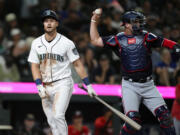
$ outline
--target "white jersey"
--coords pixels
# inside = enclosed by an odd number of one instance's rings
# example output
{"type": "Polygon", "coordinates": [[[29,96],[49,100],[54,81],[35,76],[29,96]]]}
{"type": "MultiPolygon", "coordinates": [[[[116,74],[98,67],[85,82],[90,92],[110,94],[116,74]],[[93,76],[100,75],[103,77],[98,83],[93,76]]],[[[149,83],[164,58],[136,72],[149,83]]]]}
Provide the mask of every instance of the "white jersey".
{"type": "Polygon", "coordinates": [[[73,42],[69,39],[62,35],[58,33],[57,33],[56,37],[50,43],[45,39],[45,35],[43,35],[35,39],[32,43],[30,53],[28,59],[29,62],[34,63],[40,64],[40,70],[43,82],[50,82],[65,78],[71,76],[71,72],[70,63],[74,62],[75,60],[79,59],[79,55],[75,46],[73,42]]]}

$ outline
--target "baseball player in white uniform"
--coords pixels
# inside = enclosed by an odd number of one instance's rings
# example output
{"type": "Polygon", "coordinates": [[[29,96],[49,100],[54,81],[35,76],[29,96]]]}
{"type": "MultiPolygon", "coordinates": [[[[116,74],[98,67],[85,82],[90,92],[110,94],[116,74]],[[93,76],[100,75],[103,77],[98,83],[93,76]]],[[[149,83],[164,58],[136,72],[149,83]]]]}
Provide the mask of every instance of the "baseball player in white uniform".
{"type": "Polygon", "coordinates": [[[57,32],[56,28],[57,28],[59,24],[59,20],[57,15],[54,11],[50,10],[45,10],[43,13],[42,18],[45,34],[35,39],[32,44],[28,60],[31,64],[31,68],[34,79],[38,89],[39,95],[42,99],[42,105],[49,124],[52,130],[53,135],[68,135],[68,131],[67,126],[65,119],[65,113],[69,103],[72,94],[73,88],[73,81],[71,75],[70,63],[73,63],[77,73],[82,79],[84,83],[88,89],[88,93],[91,97],[96,95],[96,94],[89,81],[88,77],[80,60],[79,55],[75,46],[73,42],[66,37],[61,34],[57,32]]]}

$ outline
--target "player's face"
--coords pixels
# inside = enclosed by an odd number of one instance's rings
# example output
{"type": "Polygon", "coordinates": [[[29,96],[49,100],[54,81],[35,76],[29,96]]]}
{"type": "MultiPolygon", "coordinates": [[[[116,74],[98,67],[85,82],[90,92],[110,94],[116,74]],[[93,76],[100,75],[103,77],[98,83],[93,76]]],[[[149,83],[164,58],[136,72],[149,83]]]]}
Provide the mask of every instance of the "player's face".
{"type": "Polygon", "coordinates": [[[125,28],[132,33],[133,33],[133,28],[138,29],[140,28],[140,24],[137,20],[136,22],[128,23],[125,24],[125,28]]]}
{"type": "Polygon", "coordinates": [[[132,27],[134,26],[135,27],[138,29],[140,28],[140,24],[139,20],[136,20],[131,23],[132,27]]]}
{"type": "Polygon", "coordinates": [[[58,26],[58,21],[54,20],[56,19],[50,18],[46,18],[43,23],[44,25],[44,29],[46,33],[50,33],[55,31],[58,26]]]}

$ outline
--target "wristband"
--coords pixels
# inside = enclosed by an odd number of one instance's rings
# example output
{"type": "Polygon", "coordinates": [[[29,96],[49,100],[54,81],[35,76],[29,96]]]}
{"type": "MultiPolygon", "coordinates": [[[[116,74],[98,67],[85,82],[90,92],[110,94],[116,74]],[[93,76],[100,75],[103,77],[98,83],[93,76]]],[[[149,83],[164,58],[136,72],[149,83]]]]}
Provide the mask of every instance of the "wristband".
{"type": "Polygon", "coordinates": [[[42,83],[41,78],[40,80],[39,78],[35,80],[36,85],[41,85],[42,83]]]}
{"type": "Polygon", "coordinates": [[[84,77],[86,78],[82,79],[83,83],[87,86],[88,85],[90,85],[90,81],[89,81],[88,77],[84,77]]]}
{"type": "Polygon", "coordinates": [[[91,19],[91,22],[97,22],[95,20],[91,19]]]}

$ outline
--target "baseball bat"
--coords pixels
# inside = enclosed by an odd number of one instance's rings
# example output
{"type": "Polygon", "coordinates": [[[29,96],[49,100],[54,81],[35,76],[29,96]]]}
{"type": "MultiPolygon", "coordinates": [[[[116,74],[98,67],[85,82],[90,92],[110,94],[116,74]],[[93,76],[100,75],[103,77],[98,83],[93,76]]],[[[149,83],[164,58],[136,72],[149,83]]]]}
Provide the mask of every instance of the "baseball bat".
{"type": "MultiPolygon", "coordinates": [[[[138,123],[131,119],[127,116],[125,115],[121,112],[110,105],[97,96],[92,97],[94,98],[108,108],[115,114],[130,125],[134,128],[134,129],[139,130],[141,129],[141,125],[138,124],[138,123]]],[[[78,84],[78,87],[86,91],[87,93],[87,89],[81,84],[78,84]]]]}

